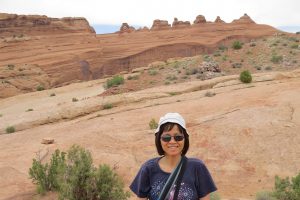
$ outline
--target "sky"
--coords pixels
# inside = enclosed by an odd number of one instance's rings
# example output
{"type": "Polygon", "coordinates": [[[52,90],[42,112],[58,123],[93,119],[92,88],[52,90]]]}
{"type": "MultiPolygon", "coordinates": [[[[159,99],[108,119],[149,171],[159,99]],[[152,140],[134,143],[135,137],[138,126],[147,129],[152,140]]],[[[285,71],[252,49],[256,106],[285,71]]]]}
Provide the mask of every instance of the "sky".
{"type": "Polygon", "coordinates": [[[197,15],[204,15],[207,21],[214,21],[218,15],[226,22],[231,22],[235,19],[239,18],[246,13],[258,24],[267,24],[276,27],[296,28],[295,30],[300,31],[300,0],[0,0],[0,13],[29,14],[46,15],[49,17],[84,17],[89,21],[90,25],[106,28],[111,27],[119,27],[123,22],[127,22],[130,26],[141,27],[146,26],[151,27],[154,19],[168,20],[171,25],[175,16],[180,20],[193,22],[197,15]]]}

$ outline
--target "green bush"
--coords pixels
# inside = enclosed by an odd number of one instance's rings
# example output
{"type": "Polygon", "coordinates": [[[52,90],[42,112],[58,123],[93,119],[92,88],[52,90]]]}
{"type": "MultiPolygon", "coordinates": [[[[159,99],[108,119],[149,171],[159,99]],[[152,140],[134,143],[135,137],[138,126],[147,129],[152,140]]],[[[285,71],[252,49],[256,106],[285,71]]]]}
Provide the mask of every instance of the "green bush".
{"type": "Polygon", "coordinates": [[[42,85],[38,85],[36,88],[37,91],[40,91],[45,90],[44,86],[42,85]]]}
{"type": "Polygon", "coordinates": [[[113,104],[109,103],[107,103],[103,105],[103,109],[109,109],[113,108],[113,104]]]}
{"type": "Polygon", "coordinates": [[[272,62],[276,64],[282,61],[283,60],[283,56],[274,54],[273,56],[272,54],[271,61],[272,62]]]}
{"type": "Polygon", "coordinates": [[[32,179],[33,183],[37,185],[37,192],[40,194],[44,194],[48,191],[57,191],[61,188],[59,182],[60,176],[63,172],[66,166],[65,159],[65,152],[61,152],[57,149],[52,155],[52,157],[50,161],[50,164],[46,163],[47,164],[42,164],[40,160],[33,159],[32,167],[29,169],[29,173],[30,179],[32,179]]]}
{"type": "Polygon", "coordinates": [[[73,145],[66,153],[56,150],[51,159],[50,163],[43,164],[39,160],[33,159],[32,168],[29,169],[29,173],[30,177],[37,186],[38,192],[42,194],[48,191],[57,191],[59,194],[59,199],[80,200],[86,200],[90,199],[95,200],[125,200],[129,197],[129,193],[123,190],[124,184],[115,172],[107,165],[100,165],[99,168],[94,167],[91,153],[78,145],[73,145]]]}
{"type": "Polygon", "coordinates": [[[297,49],[298,48],[298,44],[292,44],[291,47],[293,49],[297,49]]]}
{"type": "Polygon", "coordinates": [[[239,41],[234,41],[232,45],[232,48],[236,50],[243,48],[242,47],[242,43],[239,41]]]}
{"type": "Polygon", "coordinates": [[[8,126],[6,129],[6,133],[10,134],[8,133],[14,133],[15,131],[15,127],[13,126],[8,126]]]}
{"type": "Polygon", "coordinates": [[[300,198],[300,172],[296,177],[292,177],[291,179],[288,177],[281,179],[280,177],[276,176],[275,179],[275,187],[273,193],[274,197],[280,200],[299,200],[300,198]]]}
{"type": "Polygon", "coordinates": [[[119,85],[124,84],[124,77],[119,75],[114,76],[112,79],[108,79],[106,82],[105,87],[106,89],[110,88],[114,86],[118,86],[119,85]]]}
{"type": "Polygon", "coordinates": [[[149,70],[148,73],[149,75],[154,76],[158,74],[159,73],[155,70],[149,70]]]}
{"type": "Polygon", "coordinates": [[[244,83],[250,83],[252,81],[252,77],[251,73],[247,70],[245,71],[244,71],[240,73],[240,80],[244,83]]]}
{"type": "Polygon", "coordinates": [[[149,123],[150,130],[151,129],[156,129],[158,126],[158,124],[154,118],[152,118],[149,123]]]}

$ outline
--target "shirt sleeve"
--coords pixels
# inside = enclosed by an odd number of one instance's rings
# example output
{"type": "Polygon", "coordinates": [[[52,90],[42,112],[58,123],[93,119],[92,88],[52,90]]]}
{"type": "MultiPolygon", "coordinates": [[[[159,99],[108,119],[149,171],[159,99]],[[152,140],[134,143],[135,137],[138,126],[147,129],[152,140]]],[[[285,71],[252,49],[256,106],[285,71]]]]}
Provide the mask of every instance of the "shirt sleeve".
{"type": "Polygon", "coordinates": [[[148,197],[148,196],[150,189],[150,184],[149,173],[146,166],[144,164],[140,169],[138,173],[133,181],[130,186],[130,189],[140,198],[144,198],[148,197]]]}
{"type": "Polygon", "coordinates": [[[197,193],[199,198],[203,198],[204,197],[210,193],[216,191],[217,189],[211,176],[210,173],[207,168],[203,162],[202,162],[196,165],[196,167],[195,172],[196,170],[196,185],[197,193]]]}

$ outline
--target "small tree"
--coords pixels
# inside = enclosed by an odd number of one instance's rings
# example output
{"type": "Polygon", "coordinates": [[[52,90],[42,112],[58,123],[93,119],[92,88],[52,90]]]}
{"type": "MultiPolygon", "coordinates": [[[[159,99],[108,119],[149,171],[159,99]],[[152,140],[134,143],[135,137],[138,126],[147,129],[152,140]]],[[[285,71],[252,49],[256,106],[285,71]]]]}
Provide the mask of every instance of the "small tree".
{"type": "Polygon", "coordinates": [[[8,126],[6,129],[6,133],[14,133],[15,131],[15,127],[13,126],[8,126]]]}
{"type": "Polygon", "coordinates": [[[252,82],[252,77],[251,73],[247,70],[242,72],[241,72],[240,76],[240,80],[244,83],[248,83],[252,82]]]}
{"type": "Polygon", "coordinates": [[[300,173],[295,177],[293,177],[290,181],[290,178],[288,177],[281,179],[280,177],[276,176],[275,179],[275,187],[273,193],[274,197],[275,197],[280,200],[299,200],[300,198],[300,173]]]}

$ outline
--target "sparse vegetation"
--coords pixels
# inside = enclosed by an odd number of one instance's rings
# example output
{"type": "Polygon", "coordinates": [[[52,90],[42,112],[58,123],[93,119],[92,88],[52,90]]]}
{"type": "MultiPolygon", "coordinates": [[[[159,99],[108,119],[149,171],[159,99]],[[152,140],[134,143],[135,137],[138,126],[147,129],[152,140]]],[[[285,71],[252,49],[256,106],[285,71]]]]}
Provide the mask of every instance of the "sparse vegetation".
{"type": "Polygon", "coordinates": [[[0,113],[0,117],[2,117],[4,115],[0,113]]]}
{"type": "Polygon", "coordinates": [[[272,193],[267,191],[261,191],[257,193],[255,199],[256,200],[276,200],[272,195],[272,193]]]}
{"type": "Polygon", "coordinates": [[[40,91],[45,90],[44,86],[42,85],[38,85],[36,88],[37,91],[40,91]]]}
{"type": "Polygon", "coordinates": [[[129,75],[127,78],[127,80],[138,80],[139,79],[139,75],[129,75]]]}
{"type": "Polygon", "coordinates": [[[72,102],[77,102],[79,100],[77,98],[73,97],[72,100],[72,102]]]}
{"type": "Polygon", "coordinates": [[[216,95],[216,93],[209,91],[208,90],[205,94],[206,97],[212,97],[216,95]]]}
{"type": "Polygon", "coordinates": [[[293,49],[297,49],[299,45],[297,44],[292,44],[291,47],[293,49]]]}
{"type": "Polygon", "coordinates": [[[16,66],[12,64],[8,64],[7,66],[9,70],[13,70],[15,67],[16,66]]]}
{"type": "Polygon", "coordinates": [[[273,69],[272,68],[271,66],[267,66],[266,68],[265,66],[265,70],[269,71],[273,69]]]}
{"type": "Polygon", "coordinates": [[[276,64],[281,62],[283,60],[283,56],[279,55],[273,54],[271,58],[271,61],[276,64]]]}
{"type": "Polygon", "coordinates": [[[93,160],[90,152],[79,146],[73,145],[68,151],[67,153],[56,150],[52,156],[49,165],[48,163],[42,164],[41,160],[33,159],[32,167],[29,170],[30,177],[37,186],[37,190],[41,195],[48,191],[55,191],[59,193],[59,199],[64,199],[81,200],[85,199],[102,200],[125,200],[129,197],[129,193],[124,191],[124,184],[118,175],[106,164],[101,165],[97,168],[93,166],[93,160]]]}
{"type": "Polygon", "coordinates": [[[152,118],[149,123],[149,127],[152,131],[152,129],[156,129],[158,126],[158,124],[154,118],[152,118]]]}
{"type": "Polygon", "coordinates": [[[247,70],[240,73],[240,80],[244,83],[248,83],[252,82],[252,77],[251,73],[247,70]]]}
{"type": "Polygon", "coordinates": [[[57,95],[55,93],[51,93],[49,96],[52,97],[57,95]]]}
{"type": "Polygon", "coordinates": [[[226,46],[222,44],[221,46],[220,44],[219,48],[218,46],[219,50],[224,51],[228,49],[228,47],[226,47],[226,46]]]}
{"type": "Polygon", "coordinates": [[[149,75],[154,76],[158,74],[158,72],[157,71],[152,69],[153,70],[149,70],[148,73],[149,75]]]}
{"type": "Polygon", "coordinates": [[[26,112],[29,112],[34,110],[31,108],[27,109],[26,112]]]}
{"type": "Polygon", "coordinates": [[[124,84],[124,77],[119,75],[115,75],[117,76],[113,76],[113,78],[107,80],[105,86],[106,89],[110,88],[114,86],[118,86],[119,85],[124,84]]]}
{"type": "Polygon", "coordinates": [[[6,133],[10,134],[8,133],[14,133],[15,131],[15,127],[13,126],[8,126],[6,129],[6,133]]]}
{"type": "Polygon", "coordinates": [[[109,109],[113,108],[113,104],[111,103],[106,103],[103,105],[103,109],[109,109]]]}
{"type": "Polygon", "coordinates": [[[242,67],[242,63],[233,63],[232,66],[234,68],[241,68],[242,67]]]}
{"type": "Polygon", "coordinates": [[[234,41],[232,45],[232,48],[236,50],[243,48],[242,47],[242,43],[239,41],[234,41]]]}

